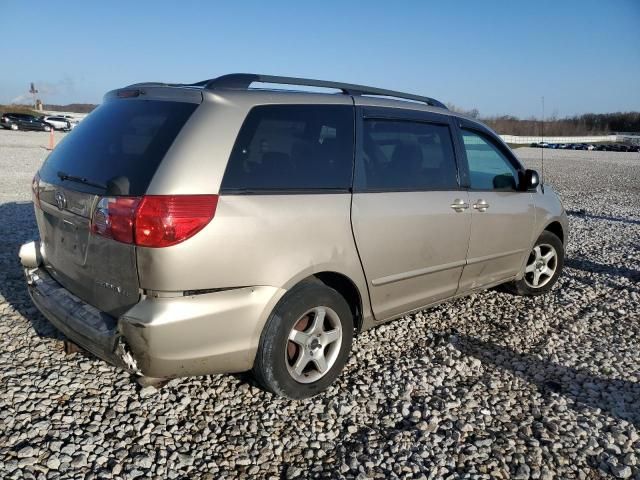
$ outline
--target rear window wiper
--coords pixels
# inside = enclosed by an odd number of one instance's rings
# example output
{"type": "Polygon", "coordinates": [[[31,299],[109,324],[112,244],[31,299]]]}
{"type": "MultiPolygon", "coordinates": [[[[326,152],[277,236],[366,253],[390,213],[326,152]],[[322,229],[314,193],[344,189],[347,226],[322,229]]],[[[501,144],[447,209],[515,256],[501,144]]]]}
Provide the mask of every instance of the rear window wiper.
{"type": "Polygon", "coordinates": [[[108,190],[106,185],[91,181],[84,177],[70,175],[64,172],[60,171],[56,173],[60,179],[64,181],[66,180],[78,183],[81,183],[90,186],[102,189],[103,190],[108,190]]]}

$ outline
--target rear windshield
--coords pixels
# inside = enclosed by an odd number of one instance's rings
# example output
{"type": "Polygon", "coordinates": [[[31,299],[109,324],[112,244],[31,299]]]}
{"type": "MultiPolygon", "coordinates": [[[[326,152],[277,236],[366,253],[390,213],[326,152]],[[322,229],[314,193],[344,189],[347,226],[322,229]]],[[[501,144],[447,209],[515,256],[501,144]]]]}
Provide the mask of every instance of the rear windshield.
{"type": "MultiPolygon", "coordinates": [[[[51,153],[40,170],[40,176],[45,182],[60,184],[59,172],[75,177],[86,178],[88,182],[100,185],[117,185],[109,193],[125,195],[141,195],[145,193],[159,164],[183,126],[198,105],[191,103],[145,100],[114,100],[103,104],[84,119],[51,153]]],[[[96,188],[67,180],[69,188],[91,192],[96,188]]]]}

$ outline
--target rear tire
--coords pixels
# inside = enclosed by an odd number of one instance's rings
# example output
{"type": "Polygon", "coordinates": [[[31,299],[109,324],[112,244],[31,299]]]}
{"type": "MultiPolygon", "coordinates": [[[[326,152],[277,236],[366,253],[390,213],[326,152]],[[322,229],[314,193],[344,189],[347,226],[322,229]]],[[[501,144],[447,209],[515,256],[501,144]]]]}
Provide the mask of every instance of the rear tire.
{"type": "Polygon", "coordinates": [[[348,358],[351,348],[354,328],[353,315],[345,299],[335,290],[319,282],[305,282],[291,289],[280,301],[271,314],[262,333],[253,371],[256,380],[266,389],[278,395],[293,399],[301,399],[313,396],[328,388],[339,376],[348,358]]]}
{"type": "Polygon", "coordinates": [[[512,282],[503,285],[504,289],[512,294],[526,296],[534,296],[544,294],[550,291],[558,279],[563,269],[564,263],[564,247],[560,239],[554,234],[548,231],[543,231],[534,246],[527,259],[525,266],[525,271],[522,279],[512,282]]]}

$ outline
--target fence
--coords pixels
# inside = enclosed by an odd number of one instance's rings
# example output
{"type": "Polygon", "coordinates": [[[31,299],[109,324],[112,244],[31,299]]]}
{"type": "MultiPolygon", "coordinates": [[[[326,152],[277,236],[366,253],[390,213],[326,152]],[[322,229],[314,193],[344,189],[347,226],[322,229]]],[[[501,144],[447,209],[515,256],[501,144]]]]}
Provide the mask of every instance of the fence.
{"type": "Polygon", "coordinates": [[[550,143],[585,143],[608,142],[615,142],[624,141],[623,136],[615,135],[589,136],[572,137],[550,136],[524,136],[504,135],[500,135],[504,142],[512,144],[524,144],[545,142],[550,143]]]}

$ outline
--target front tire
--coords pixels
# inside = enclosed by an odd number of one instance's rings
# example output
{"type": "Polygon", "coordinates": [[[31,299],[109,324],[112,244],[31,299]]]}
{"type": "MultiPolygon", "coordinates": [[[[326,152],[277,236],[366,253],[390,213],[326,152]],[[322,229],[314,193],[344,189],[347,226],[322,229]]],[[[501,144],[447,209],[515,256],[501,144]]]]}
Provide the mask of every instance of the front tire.
{"type": "Polygon", "coordinates": [[[268,320],[262,334],[254,366],[254,374],[258,382],[266,389],[276,394],[293,399],[301,399],[313,396],[328,388],[338,377],[348,358],[351,348],[354,328],[353,315],[345,299],[335,290],[319,282],[305,282],[295,287],[284,296],[275,308],[268,320]]]}
{"type": "Polygon", "coordinates": [[[563,269],[564,263],[564,247],[560,239],[554,234],[548,231],[543,231],[535,244],[526,261],[524,274],[522,279],[509,283],[504,285],[505,289],[513,294],[527,296],[534,296],[544,294],[550,291],[558,279],[563,269]]]}
{"type": "Polygon", "coordinates": [[[17,131],[19,128],[17,124],[12,124],[11,123],[10,128],[12,131],[17,131]]]}

